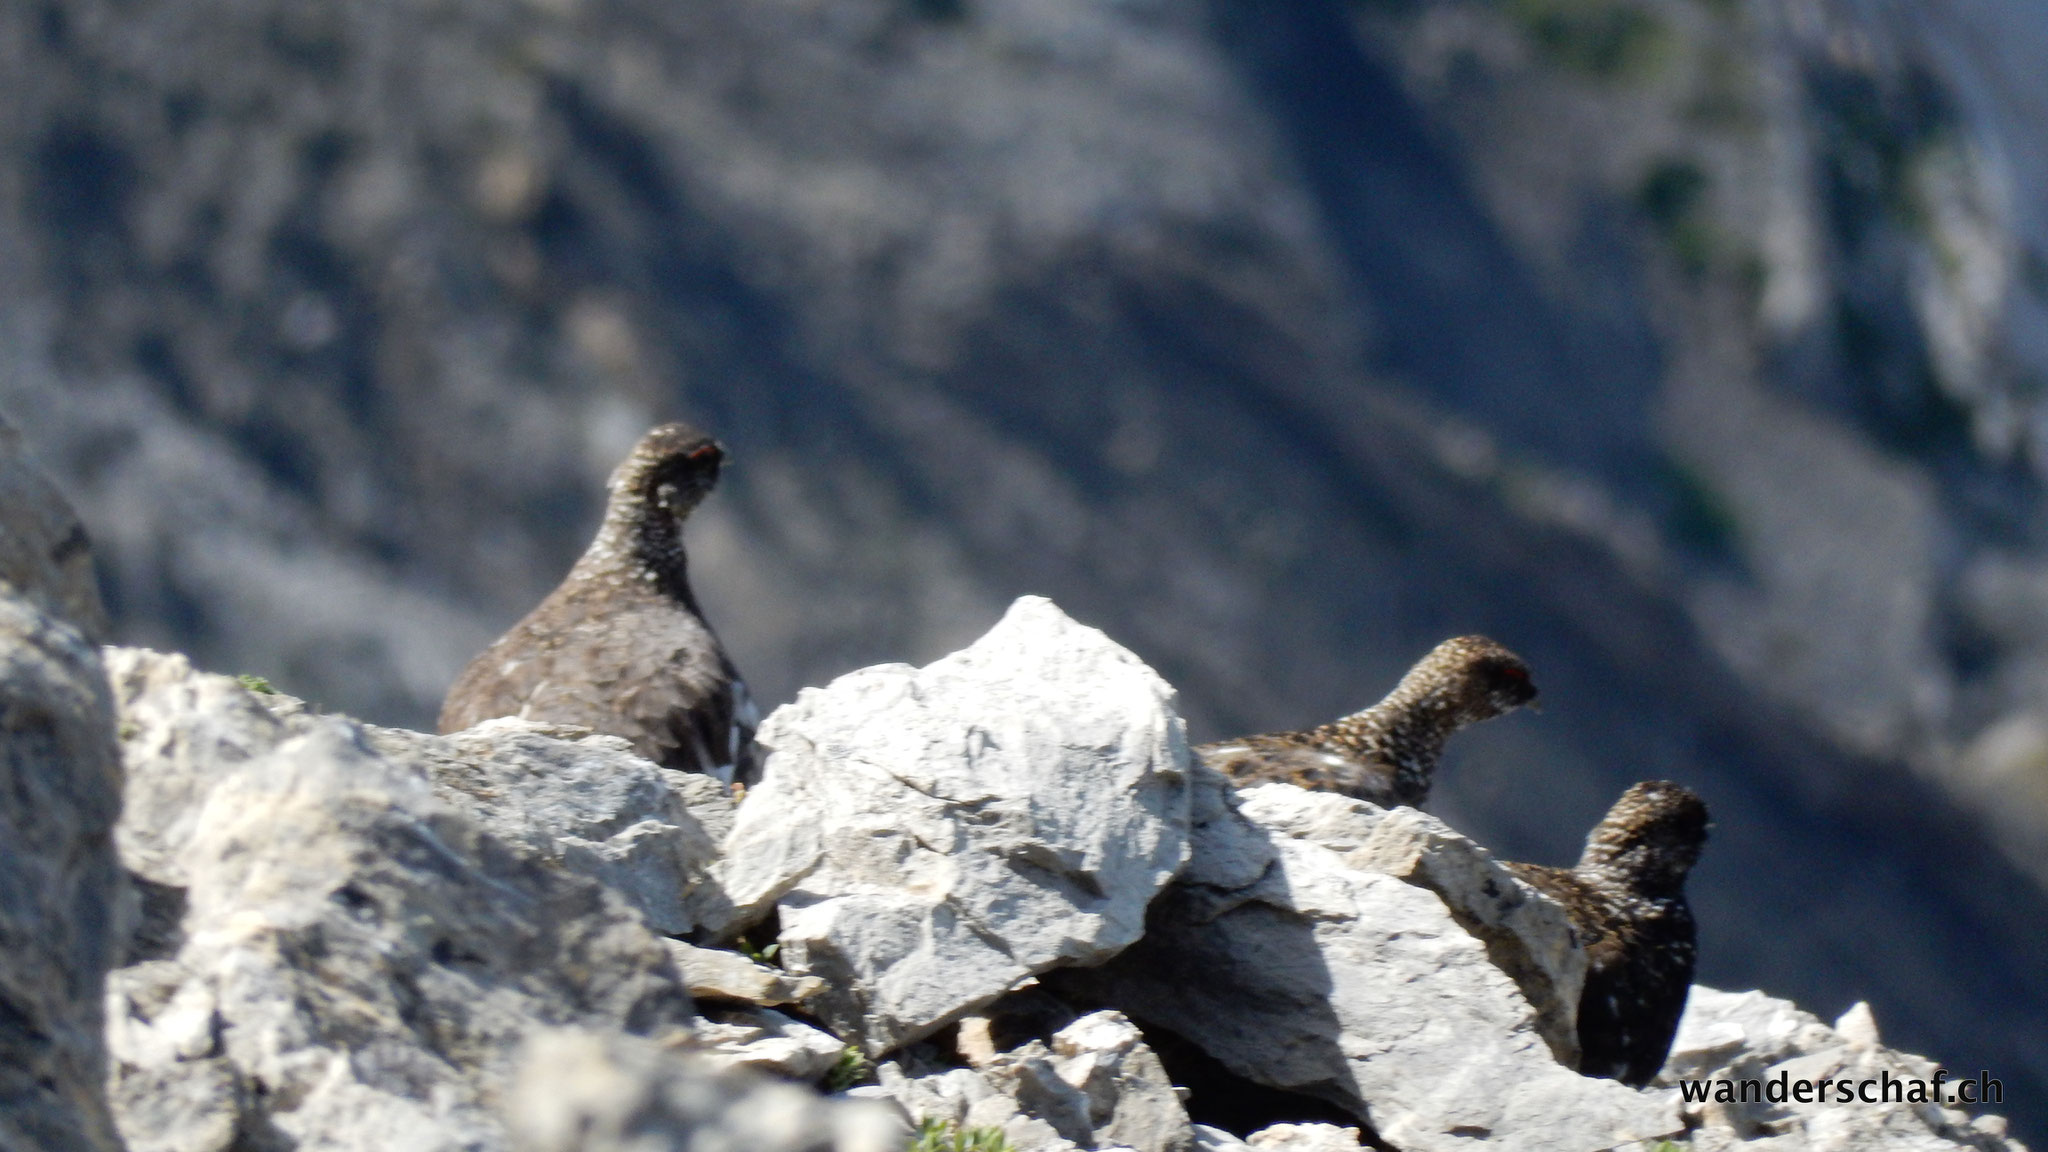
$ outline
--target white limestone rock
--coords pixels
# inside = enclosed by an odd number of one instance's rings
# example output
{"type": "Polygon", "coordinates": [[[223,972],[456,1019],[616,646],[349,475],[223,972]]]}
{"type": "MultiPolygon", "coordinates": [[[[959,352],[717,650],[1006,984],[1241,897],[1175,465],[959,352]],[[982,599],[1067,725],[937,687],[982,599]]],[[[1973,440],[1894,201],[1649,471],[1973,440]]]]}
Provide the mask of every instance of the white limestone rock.
{"type": "Polygon", "coordinates": [[[519,1152],[798,1152],[902,1152],[912,1131],[895,1109],[869,1101],[828,1100],[800,1087],[739,1071],[714,1069],[704,1059],[661,1049],[660,1045],[634,1037],[560,1028],[538,1032],[528,1042],[516,1090],[507,1097],[509,1120],[519,1152]]]}
{"type": "Polygon", "coordinates": [[[705,1018],[696,1023],[688,1047],[710,1067],[721,1069],[743,1067],[800,1081],[817,1081],[824,1077],[845,1051],[846,1044],[830,1034],[768,1008],[705,1007],[705,1018]]]}
{"type": "Polygon", "coordinates": [[[745,918],[779,907],[784,967],[825,979],[830,988],[810,1004],[829,1025],[879,1054],[928,1034],[1033,975],[1059,965],[1099,963],[1139,937],[1147,903],[1187,859],[1189,807],[1186,742],[1171,688],[1132,654],[1040,598],[1025,597],[976,644],[921,669],[891,664],[854,672],[779,709],[760,730],[760,741],[774,750],[761,783],[744,799],[725,847],[724,887],[745,918]]]}
{"type": "Polygon", "coordinates": [[[183,889],[188,882],[182,859],[207,796],[220,779],[275,749],[290,733],[304,730],[311,717],[281,718],[234,678],[195,671],[184,655],[109,646],[104,652],[107,674],[118,710],[118,731],[126,777],[121,820],[116,833],[123,863],[136,875],[160,885],[183,889]]]}
{"type": "MultiPolygon", "coordinates": [[[[99,655],[82,631],[54,613],[62,596],[33,599],[18,593],[11,573],[0,571],[0,942],[0,1122],[0,1152],[115,1152],[120,1146],[103,1094],[106,1061],[102,1013],[103,981],[121,946],[121,928],[115,921],[122,883],[112,834],[120,807],[121,771],[114,739],[113,709],[99,655]]],[[[7,462],[12,433],[0,425],[0,497],[13,482],[7,462]]],[[[0,518],[0,557],[25,542],[11,538],[12,526],[0,518]]]]}
{"type": "MultiPolygon", "coordinates": [[[[729,905],[711,874],[717,844],[694,815],[699,807],[713,820],[725,819],[715,798],[675,788],[677,776],[629,753],[623,740],[503,718],[446,737],[364,726],[370,743],[390,758],[419,765],[428,775],[436,795],[510,847],[608,885],[635,906],[657,930],[673,933],[714,931],[730,918],[729,905]]],[[[281,694],[253,692],[230,677],[195,671],[183,655],[110,647],[105,656],[119,707],[123,754],[131,769],[119,835],[124,861],[134,873],[155,884],[182,888],[186,882],[178,857],[215,779],[319,722],[299,702],[281,694]]]]}
{"type": "Polygon", "coordinates": [[[1360,1129],[1320,1123],[1301,1124],[1275,1124],[1251,1134],[1245,1143],[1250,1147],[1265,1152],[1356,1152],[1363,1147],[1360,1129]]]}
{"type": "MultiPolygon", "coordinates": [[[[682,1030],[692,1013],[671,959],[635,912],[600,886],[505,845],[439,799],[424,766],[380,756],[357,726],[340,718],[308,718],[269,753],[238,762],[152,758],[130,742],[129,770],[138,787],[170,795],[151,775],[183,772],[192,812],[140,838],[187,890],[182,937],[174,954],[118,972],[107,989],[113,1096],[122,1133],[136,1147],[197,1152],[278,1145],[306,1150],[406,1149],[490,1152],[510,1146],[494,1103],[508,1088],[518,1045],[536,1026],[569,1025],[641,1031],[682,1030]]],[[[235,724],[207,729],[245,737],[263,724],[237,711],[235,724]]]]}
{"type": "MultiPolygon", "coordinates": [[[[1195,855],[1180,880],[1154,903],[1144,940],[1101,969],[1060,974],[1064,982],[1193,1041],[1237,1074],[1270,1086],[1317,1095],[1370,1122],[1384,1141],[1413,1152],[1468,1148],[1479,1139],[1530,1152],[1588,1152],[1675,1132],[1682,1128],[1671,1091],[1640,1092],[1611,1081],[1581,1077],[1556,1062],[1529,999],[1433,889],[1370,868],[1386,812],[1344,797],[1275,784],[1234,794],[1205,774],[1195,855]]],[[[1392,829],[1399,844],[1422,844],[1429,863],[1404,868],[1454,892],[1481,887],[1494,866],[1482,853],[1433,822],[1392,829]],[[1445,874],[1455,867],[1479,871],[1454,883],[1445,874]]],[[[1505,916],[1503,929],[1539,927],[1545,918],[1505,916]]],[[[1528,954],[1552,954],[1538,938],[1528,954]]],[[[1377,854],[1400,856],[1382,839],[1377,854]]]]}
{"type": "MultiPolygon", "coordinates": [[[[1990,1112],[1973,1115],[1952,1101],[1839,1102],[1838,1089],[1827,1089],[1827,1100],[1797,1101],[1794,1084],[1847,1081],[1879,1080],[1870,1093],[1879,1096],[1882,1078],[1930,1083],[1938,1068],[1932,1061],[1883,1047],[1867,1004],[1856,1004],[1832,1027],[1793,1004],[1758,992],[1728,993],[1695,985],[1658,1084],[1707,1083],[1710,1099],[1681,1105],[1695,1128],[1679,1146],[1703,1151],[1739,1148],[1773,1152],[1829,1152],[1840,1149],[1874,1152],[2025,1152],[2020,1144],[2006,1137],[2004,1119],[1990,1112]],[[1741,1100],[1741,1080],[1757,1080],[1765,1100],[1741,1100]],[[1730,1100],[1713,1100],[1722,1081],[1730,1082],[1730,1100]]],[[[1960,1070],[1952,1070],[1946,1084],[1952,1087],[1960,1070]]]]}
{"type": "MultiPolygon", "coordinates": [[[[1537,1014],[1536,1025],[1560,1065],[1578,1067],[1577,1009],[1587,970],[1587,958],[1564,909],[1495,861],[1487,850],[1449,828],[1438,818],[1409,807],[1398,807],[1373,824],[1369,840],[1354,851],[1342,846],[1341,833],[1319,841],[1344,855],[1354,866],[1391,875],[1436,892],[1456,919],[1485,946],[1494,964],[1513,979],[1537,1014]]],[[[1317,830],[1288,825],[1286,819],[1301,809],[1247,799],[1257,818],[1290,835],[1314,837],[1317,830]]]]}
{"type": "Polygon", "coordinates": [[[731,919],[730,906],[712,875],[718,847],[672,783],[673,774],[634,754],[625,739],[504,717],[441,737],[394,729],[371,729],[373,743],[390,754],[422,763],[429,769],[439,795],[500,839],[605,884],[638,908],[656,930],[673,935],[718,931],[731,919]]]}
{"type": "Polygon", "coordinates": [[[799,977],[756,962],[743,955],[722,949],[698,947],[679,940],[663,939],[692,997],[741,1001],[762,1006],[774,1006],[799,1003],[823,990],[824,982],[814,977],[799,977]]]}
{"type": "Polygon", "coordinates": [[[1066,1152],[1071,1149],[1125,1149],[1131,1152],[1195,1152],[1200,1146],[1175,1087],[1135,1026],[1118,1011],[1100,1011],[1078,1018],[1044,1042],[1033,1040],[1011,1051],[994,1054],[978,1067],[912,1075],[896,1062],[884,1062],[876,1068],[882,1091],[918,1120],[933,1119],[965,1127],[998,1127],[1019,1152],[1066,1152]]]}
{"type": "Polygon", "coordinates": [[[1243,1152],[1251,1146],[1223,1129],[1197,1124],[1194,1128],[1195,1139],[1194,1146],[1195,1152],[1243,1152]]]}
{"type": "Polygon", "coordinates": [[[998,1054],[980,1070],[989,1083],[1016,1101],[1025,1113],[1051,1124],[1061,1137],[1083,1148],[1125,1147],[1141,1152],[1192,1152],[1194,1135],[1184,1107],[1158,1059],[1129,1020],[1116,1011],[1100,1011],[1079,1018],[1050,1037],[1050,1045],[1034,1040],[1011,1052],[998,1054]]]}

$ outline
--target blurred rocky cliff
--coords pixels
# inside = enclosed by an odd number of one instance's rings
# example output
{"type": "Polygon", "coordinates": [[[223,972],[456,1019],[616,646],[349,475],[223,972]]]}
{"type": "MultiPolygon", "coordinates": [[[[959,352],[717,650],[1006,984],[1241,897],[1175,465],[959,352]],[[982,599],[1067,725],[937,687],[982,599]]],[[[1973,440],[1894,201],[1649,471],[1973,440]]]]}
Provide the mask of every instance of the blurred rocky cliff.
{"type": "Polygon", "coordinates": [[[716,430],[736,460],[692,531],[697,580],[713,619],[766,703],[875,659],[928,659],[980,633],[1016,593],[1043,592],[1124,640],[1177,685],[1195,738],[1323,720],[1370,700],[1437,638],[1483,629],[1530,658],[1547,708],[1471,734],[1438,785],[1445,818],[1513,857],[1561,862],[1623,784],[1667,776],[1705,793],[1720,823],[1697,883],[1708,983],[1760,986],[1830,1014],[1868,998],[1898,1043],[2013,1084],[2019,1126],[2048,1124],[2048,674],[2048,218],[2048,107],[2032,78],[2048,23],[2030,4],[1828,0],[1209,0],[394,1],[23,0],[0,11],[0,401],[93,532],[114,632],[384,723],[423,724],[456,668],[557,580],[593,526],[602,475],[648,423],[681,415],[716,430]]]}

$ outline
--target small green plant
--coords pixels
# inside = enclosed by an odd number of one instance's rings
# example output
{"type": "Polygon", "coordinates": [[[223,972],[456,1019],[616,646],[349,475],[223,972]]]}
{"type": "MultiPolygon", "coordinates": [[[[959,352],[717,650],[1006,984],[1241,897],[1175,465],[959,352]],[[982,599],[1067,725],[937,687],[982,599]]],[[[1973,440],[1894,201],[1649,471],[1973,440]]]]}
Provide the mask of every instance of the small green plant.
{"type": "Polygon", "coordinates": [[[260,675],[246,674],[238,674],[235,678],[240,685],[249,691],[261,694],[277,694],[276,690],[267,679],[260,675]]]}
{"type": "Polygon", "coordinates": [[[919,1129],[907,1152],[1014,1152],[1013,1147],[998,1127],[972,1127],[963,1129],[954,1122],[932,1118],[928,1118],[921,1122],[919,1129]]]}
{"type": "Polygon", "coordinates": [[[779,942],[771,943],[761,946],[743,937],[738,942],[741,951],[754,962],[766,966],[774,966],[780,947],[779,942]]]}
{"type": "Polygon", "coordinates": [[[1669,1140],[1660,1140],[1648,1148],[1647,1152],[1685,1152],[1684,1147],[1669,1140]]]}
{"type": "Polygon", "coordinates": [[[843,1092],[850,1088],[867,1081],[873,1075],[873,1065],[857,1045],[847,1044],[825,1076],[826,1091],[833,1093],[843,1092]]]}

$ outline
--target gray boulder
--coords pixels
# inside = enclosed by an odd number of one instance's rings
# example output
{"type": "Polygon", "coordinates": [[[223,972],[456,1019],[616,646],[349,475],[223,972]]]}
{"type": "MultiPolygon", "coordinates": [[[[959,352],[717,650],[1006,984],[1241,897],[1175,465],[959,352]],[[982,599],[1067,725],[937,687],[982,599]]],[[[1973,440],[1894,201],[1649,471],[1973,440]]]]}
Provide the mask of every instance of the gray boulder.
{"type": "Polygon", "coordinates": [[[670,1052],[650,1041],[616,1034],[567,1029],[539,1031],[528,1041],[517,1086],[507,1099],[510,1124],[521,1152],[901,1152],[912,1134],[897,1110],[867,1101],[829,1101],[801,1088],[740,1071],[715,1069],[701,1059],[670,1052]]]}
{"type": "MultiPolygon", "coordinates": [[[[1866,1152],[2025,1152],[2020,1144],[2007,1138],[2004,1118],[1987,1112],[1973,1116],[1952,1102],[1914,1101],[1801,1102],[1791,1093],[1795,1082],[1848,1081],[1878,1080],[1870,1095],[1881,1096],[1882,1080],[1930,1082],[1937,1071],[1935,1062],[1884,1047],[1867,1004],[1856,1004],[1831,1027],[1793,1004],[1758,992],[1729,993],[1695,985],[1659,1084],[1708,1083],[1710,1096],[1726,1080],[1735,1099],[1682,1104],[1692,1130],[1682,1147],[1708,1152],[1747,1146],[1777,1152],[1823,1152],[1841,1148],[1866,1152]],[[1740,1081],[1760,1081],[1756,1093],[1768,1093],[1771,1081],[1783,1080],[1785,1100],[1741,1100],[1740,1081]]],[[[1952,1070],[1947,1082],[1952,1088],[1959,1073],[1975,1078],[1977,1070],[1952,1070]]]]}
{"type": "Polygon", "coordinates": [[[1578,1066],[1577,1010],[1588,962],[1564,909],[1493,860],[1491,853],[1431,815],[1403,806],[1376,817],[1363,804],[1342,806],[1321,802],[1306,806],[1258,801],[1252,808],[1270,831],[1316,842],[1340,854],[1351,866],[1393,876],[1437,893],[1455,920],[1484,945],[1493,964],[1514,981],[1536,1013],[1536,1027],[1560,1064],[1578,1066]],[[1362,845],[1348,839],[1353,830],[1371,829],[1362,845]]]}
{"type": "Polygon", "coordinates": [[[718,847],[670,781],[686,774],[668,771],[634,754],[624,739],[512,719],[495,719],[444,737],[392,729],[371,729],[372,743],[391,755],[419,762],[431,773],[438,795],[500,839],[600,882],[626,898],[659,931],[676,936],[721,928],[730,918],[730,907],[711,873],[718,847]]]}
{"type": "MultiPolygon", "coordinates": [[[[1375,843],[1390,817],[1371,804],[1276,784],[1234,794],[1204,775],[1194,858],[1182,876],[1153,906],[1144,940],[1101,969],[1062,974],[1062,983],[1181,1035],[1248,1080],[1322,1097],[1369,1122],[1384,1141],[1412,1152],[1468,1148],[1476,1138],[1531,1152],[1588,1152],[1681,1129],[1672,1092],[1639,1092],[1611,1081],[1585,1078],[1557,1063],[1531,1000],[1460,920],[1475,920],[1468,900],[1456,912],[1441,894],[1515,888],[1485,854],[1434,821],[1404,816],[1375,843]],[[1430,879],[1428,886],[1374,868],[1375,859],[1405,860],[1403,875],[1430,879]],[[1426,864],[1394,848],[1420,845],[1426,864]]],[[[1523,911],[1542,897],[1520,890],[1493,911],[1493,933],[1512,938],[1525,957],[1558,957],[1560,920],[1523,911]]],[[[1529,964],[1523,977],[1569,980],[1570,966],[1529,964]]]]}
{"type": "Polygon", "coordinates": [[[830,985],[811,1005],[827,1023],[877,1054],[916,1040],[1047,968],[1104,961],[1140,936],[1146,904],[1187,859],[1189,802],[1186,742],[1171,688],[1132,654],[1041,598],[1025,597],[976,644],[921,669],[889,664],[848,674],[770,715],[758,738],[773,750],[762,781],[742,803],[725,846],[724,886],[745,917],[779,907],[783,964],[830,985]]]}
{"type": "MultiPolygon", "coordinates": [[[[502,842],[540,861],[588,876],[624,896],[657,930],[681,934],[724,925],[730,908],[710,873],[717,846],[696,813],[722,828],[730,818],[730,801],[685,779],[629,753],[623,740],[503,718],[446,737],[364,726],[364,736],[382,755],[419,766],[438,797],[502,842]]],[[[156,885],[182,888],[186,882],[178,856],[216,778],[316,723],[300,702],[282,694],[251,691],[230,677],[195,671],[184,656],[110,647],[106,660],[119,704],[121,739],[131,771],[119,834],[124,860],[135,873],[156,885]]]]}
{"type": "MultiPolygon", "coordinates": [[[[0,592],[0,829],[0,1044],[0,1152],[113,1152],[121,1146],[101,1093],[106,1064],[102,1013],[103,979],[117,958],[121,934],[113,919],[122,885],[112,833],[120,807],[121,771],[114,740],[113,712],[99,655],[84,633],[52,612],[65,597],[23,595],[12,564],[42,544],[15,536],[18,512],[0,494],[0,565],[8,566],[0,592]]],[[[6,454],[12,452],[12,433],[0,426],[0,489],[21,482],[6,454]]]]}
{"type": "MultiPolygon", "coordinates": [[[[108,989],[113,1100],[123,1135],[138,1152],[284,1146],[302,1149],[503,1149],[509,1142],[494,1104],[509,1087],[520,1041],[538,1025],[575,1025],[646,1032],[682,1031],[692,1011],[669,956],[635,911],[605,889],[493,837],[440,798],[424,766],[379,755],[360,727],[339,718],[296,717],[273,749],[236,762],[174,755],[157,758],[131,738],[128,768],[138,787],[161,797],[183,789],[189,801],[177,820],[130,837],[157,855],[131,864],[177,878],[186,891],[181,933],[175,953],[115,972],[108,989]],[[152,778],[160,773],[190,776],[172,788],[152,778]]],[[[265,725],[241,709],[237,729],[216,714],[212,729],[260,745],[265,725]]],[[[219,700],[229,693],[214,678],[201,680],[194,694],[219,700]]]]}
{"type": "Polygon", "coordinates": [[[183,856],[209,794],[223,777],[272,752],[290,733],[304,730],[312,719],[302,715],[283,717],[263,703],[263,698],[229,677],[197,672],[183,655],[109,646],[104,652],[107,676],[117,705],[122,759],[125,766],[122,817],[116,833],[122,861],[133,874],[156,885],[182,890],[189,883],[183,856]]]}

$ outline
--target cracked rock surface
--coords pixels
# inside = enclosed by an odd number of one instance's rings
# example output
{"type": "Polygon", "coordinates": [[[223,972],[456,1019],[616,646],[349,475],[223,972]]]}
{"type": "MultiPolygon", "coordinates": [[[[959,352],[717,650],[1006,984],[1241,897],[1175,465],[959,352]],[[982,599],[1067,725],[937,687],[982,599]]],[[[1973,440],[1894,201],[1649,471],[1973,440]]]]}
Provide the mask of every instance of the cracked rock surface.
{"type": "Polygon", "coordinates": [[[1147,903],[1181,866],[1188,852],[1187,746],[1170,687],[1131,653],[1041,598],[1024,597],[976,644],[921,669],[895,664],[864,669],[804,693],[768,718],[758,739],[773,750],[761,782],[743,802],[725,847],[724,887],[744,915],[779,909],[783,964],[793,972],[826,979],[828,990],[811,1003],[824,1020],[878,1054],[923,1036],[1028,978],[1055,966],[1101,962],[1139,937],[1147,903]]]}
{"type": "Polygon", "coordinates": [[[108,984],[110,1095],[130,1149],[190,1152],[241,1147],[495,1149],[509,1146],[497,1110],[521,1039],[536,1026],[573,1024],[649,1033],[684,1029],[692,1007],[667,953],[624,898],[492,835],[440,797],[424,765],[381,755],[362,727],[342,718],[273,715],[240,686],[150,654],[119,654],[127,771],[135,791],[155,801],[132,806],[124,820],[130,867],[157,884],[182,890],[182,920],[170,953],[115,971],[108,984]]]}
{"type": "MultiPolygon", "coordinates": [[[[1144,940],[1102,968],[1065,977],[1071,986],[1189,1039],[1236,1074],[1258,1083],[1322,1098],[1371,1123],[1384,1140],[1406,1150],[1462,1149],[1480,1137],[1520,1149],[1589,1152],[1681,1130],[1672,1093],[1639,1092],[1614,1082],[1582,1077],[1557,1062],[1529,999],[1434,889],[1374,868],[1376,835],[1395,817],[1363,801],[1276,784],[1234,793],[1211,781],[1199,809],[1194,858],[1177,882],[1152,907],[1144,940]]],[[[1412,847],[1419,827],[1436,843],[1421,869],[1453,893],[1514,886],[1479,849],[1432,821],[1403,815],[1391,830],[1397,844],[1412,847]]],[[[1529,931],[1529,955],[1556,956],[1561,919],[1502,916],[1496,922],[1529,931]]],[[[1382,840],[1385,858],[1415,860],[1382,840]]],[[[1519,892],[1517,905],[1540,898],[1519,892]]]]}

